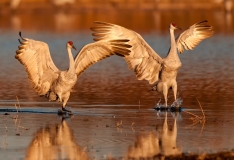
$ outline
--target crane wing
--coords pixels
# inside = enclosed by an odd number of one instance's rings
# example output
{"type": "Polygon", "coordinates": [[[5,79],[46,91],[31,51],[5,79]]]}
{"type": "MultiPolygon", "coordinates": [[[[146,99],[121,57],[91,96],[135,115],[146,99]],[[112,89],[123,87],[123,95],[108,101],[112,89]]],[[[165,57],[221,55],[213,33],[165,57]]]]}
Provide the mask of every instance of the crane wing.
{"type": "Polygon", "coordinates": [[[103,41],[110,40],[118,38],[123,39],[127,39],[131,40],[128,43],[133,47],[129,49],[132,52],[128,55],[124,57],[128,65],[129,69],[134,69],[136,76],[138,80],[144,80],[142,79],[148,80],[150,84],[152,84],[158,81],[162,63],[162,59],[147,43],[139,34],[133,31],[117,25],[104,22],[94,22],[94,26],[90,29],[95,32],[91,35],[97,37],[93,39],[96,41],[103,41]]]}
{"type": "Polygon", "coordinates": [[[20,48],[16,51],[16,55],[15,58],[18,59],[21,64],[23,64],[28,75],[28,78],[32,85],[34,89],[39,95],[43,95],[47,93],[50,88],[50,87],[54,80],[58,78],[59,71],[52,61],[48,45],[45,43],[40,41],[36,41],[31,39],[24,38],[22,39],[26,41],[20,42],[22,44],[17,48],[20,48]]]}
{"type": "Polygon", "coordinates": [[[201,41],[209,37],[213,34],[212,26],[207,25],[206,22],[208,21],[202,21],[190,26],[190,28],[186,30],[182,33],[180,35],[177,39],[176,41],[178,50],[180,53],[184,52],[184,47],[187,50],[191,50],[197,46],[201,41]]]}
{"type": "Polygon", "coordinates": [[[102,41],[101,41],[89,44],[84,46],[80,51],[75,58],[75,63],[76,73],[78,77],[85,69],[86,69],[93,64],[105,58],[117,54],[115,55],[123,56],[127,56],[132,51],[128,50],[132,47],[128,43],[129,40],[125,39],[116,39],[118,40],[102,41]]]}

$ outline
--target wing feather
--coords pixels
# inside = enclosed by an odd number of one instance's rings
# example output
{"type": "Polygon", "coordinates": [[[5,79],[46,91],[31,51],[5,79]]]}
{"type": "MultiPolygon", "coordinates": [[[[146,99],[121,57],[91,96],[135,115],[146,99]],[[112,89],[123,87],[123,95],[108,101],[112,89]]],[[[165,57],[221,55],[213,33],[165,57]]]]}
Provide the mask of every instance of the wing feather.
{"type": "Polygon", "coordinates": [[[83,47],[80,51],[75,58],[75,63],[76,73],[78,77],[85,69],[86,69],[93,64],[103,59],[116,54],[124,56],[129,55],[130,51],[131,45],[127,44],[128,42],[129,41],[125,39],[123,40],[117,40],[105,41],[101,41],[89,44],[83,47]]]}
{"type": "Polygon", "coordinates": [[[19,43],[23,44],[18,47],[19,48],[16,52],[15,58],[18,59],[21,64],[23,64],[28,75],[28,78],[32,85],[34,89],[39,95],[43,95],[47,93],[50,88],[51,85],[54,80],[57,79],[59,70],[57,68],[54,64],[51,58],[48,46],[46,43],[40,41],[36,41],[31,39],[28,39],[24,38],[25,42],[21,42],[19,43]]]}
{"type": "Polygon", "coordinates": [[[129,40],[128,44],[132,46],[133,47],[128,49],[131,51],[129,55],[125,55],[124,58],[126,60],[129,69],[134,69],[136,76],[138,80],[142,80],[144,79],[148,80],[150,84],[155,83],[158,79],[158,77],[160,70],[154,68],[161,68],[162,63],[162,59],[147,43],[139,34],[133,31],[117,25],[104,22],[94,22],[94,26],[90,28],[94,33],[93,32],[94,40],[97,41],[106,41],[116,39],[129,39],[129,40]]]}
{"type": "Polygon", "coordinates": [[[184,49],[188,50],[192,50],[193,49],[203,40],[211,36],[212,36],[213,32],[212,26],[207,25],[206,22],[208,21],[202,21],[190,26],[190,28],[186,30],[182,33],[180,35],[177,39],[176,41],[178,50],[180,54],[181,53],[184,52],[184,49]]]}

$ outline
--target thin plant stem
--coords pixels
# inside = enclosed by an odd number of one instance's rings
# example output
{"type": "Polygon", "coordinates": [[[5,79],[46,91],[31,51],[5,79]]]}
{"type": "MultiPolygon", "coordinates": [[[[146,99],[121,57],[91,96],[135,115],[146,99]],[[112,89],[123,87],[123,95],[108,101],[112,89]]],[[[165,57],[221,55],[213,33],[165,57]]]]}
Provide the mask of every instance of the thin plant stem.
{"type": "Polygon", "coordinates": [[[17,96],[16,97],[18,104],[19,109],[20,107],[20,111],[22,114],[22,112],[19,101],[19,100],[17,96]]]}
{"type": "Polygon", "coordinates": [[[200,117],[190,112],[184,110],[183,112],[185,112],[194,116],[197,118],[198,118],[200,117]]]}
{"type": "Polygon", "coordinates": [[[203,114],[203,118],[205,119],[205,115],[202,107],[198,99],[196,97],[196,99],[198,102],[200,107],[203,114]]]}

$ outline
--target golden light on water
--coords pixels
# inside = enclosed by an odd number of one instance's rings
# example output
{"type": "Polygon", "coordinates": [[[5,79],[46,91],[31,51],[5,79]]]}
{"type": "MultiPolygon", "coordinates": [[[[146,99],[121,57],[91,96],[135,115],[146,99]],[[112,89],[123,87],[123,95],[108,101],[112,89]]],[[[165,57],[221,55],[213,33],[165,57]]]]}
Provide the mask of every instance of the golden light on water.
{"type": "Polygon", "coordinates": [[[191,10],[193,11],[173,11],[173,14],[169,12],[165,11],[120,11],[114,11],[108,12],[108,16],[105,12],[93,12],[95,11],[80,13],[72,13],[72,14],[61,12],[50,14],[39,13],[41,14],[14,14],[0,15],[0,30],[12,30],[17,31],[21,30],[32,31],[46,31],[59,33],[70,32],[84,31],[88,31],[91,26],[93,21],[103,21],[120,25],[142,33],[146,32],[154,32],[163,33],[168,32],[168,27],[171,22],[174,22],[183,29],[187,28],[191,25],[199,21],[204,20],[208,20],[210,24],[214,27],[215,33],[220,34],[234,34],[234,17],[232,13],[228,13],[221,11],[197,11],[191,10]]]}
{"type": "MultiPolygon", "coordinates": [[[[183,155],[192,152],[196,154],[207,152],[219,152],[225,150],[231,151],[233,147],[233,128],[234,122],[233,118],[234,66],[234,13],[230,5],[233,0],[197,0],[195,4],[193,0],[104,0],[68,0],[66,5],[61,5],[65,0],[8,0],[0,0],[0,7],[0,109],[15,108],[15,97],[18,97],[22,108],[26,113],[19,114],[19,119],[14,118],[16,113],[0,114],[2,121],[0,127],[0,138],[3,142],[0,146],[0,158],[17,159],[36,159],[42,157],[50,157],[63,156],[68,159],[91,159],[95,157],[101,159],[131,157],[137,158],[144,157],[183,155]],[[201,104],[206,118],[206,124],[194,124],[191,120],[191,116],[185,112],[175,113],[156,112],[153,108],[162,99],[160,103],[164,103],[162,94],[150,91],[152,87],[147,81],[137,81],[134,72],[130,71],[122,57],[113,56],[95,64],[82,73],[73,89],[68,104],[74,111],[75,115],[61,122],[62,118],[57,116],[56,111],[62,106],[57,102],[49,102],[43,97],[39,97],[33,90],[28,81],[27,75],[23,67],[14,57],[18,46],[18,32],[22,31],[23,37],[46,42],[49,46],[52,58],[58,68],[66,70],[69,63],[65,45],[68,40],[72,40],[78,50],[85,45],[93,42],[92,32],[90,31],[93,21],[103,21],[120,25],[140,33],[145,40],[161,57],[165,57],[170,47],[170,37],[168,29],[170,23],[174,22],[184,30],[193,24],[207,19],[209,24],[214,27],[214,35],[201,43],[192,51],[187,51],[179,56],[183,65],[179,72],[177,77],[179,96],[183,100],[182,107],[196,115],[202,115],[196,97],[201,104]],[[120,121],[121,127],[116,126],[120,121]]],[[[173,100],[172,90],[169,90],[168,104],[172,104],[173,100]]],[[[175,31],[176,36],[183,31],[175,31]]],[[[74,57],[78,51],[72,51],[74,57]]]]}

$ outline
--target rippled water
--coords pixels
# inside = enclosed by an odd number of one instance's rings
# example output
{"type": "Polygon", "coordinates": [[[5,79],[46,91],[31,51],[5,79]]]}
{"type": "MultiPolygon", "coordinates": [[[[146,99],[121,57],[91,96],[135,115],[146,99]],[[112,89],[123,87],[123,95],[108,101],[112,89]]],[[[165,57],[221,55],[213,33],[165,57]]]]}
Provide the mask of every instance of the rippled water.
{"type": "MultiPolygon", "coordinates": [[[[222,32],[218,29],[214,36],[202,42],[192,51],[187,51],[180,55],[183,66],[179,71],[177,79],[179,95],[183,100],[182,106],[192,113],[201,116],[200,108],[196,98],[199,100],[205,112],[206,118],[206,124],[199,123],[194,124],[189,114],[185,112],[178,114],[168,113],[165,121],[165,113],[159,113],[152,109],[159,100],[164,98],[161,94],[149,91],[151,87],[146,81],[137,81],[133,72],[128,70],[125,62],[122,58],[114,56],[104,60],[90,67],[79,78],[75,87],[76,92],[71,94],[68,104],[76,113],[73,117],[63,120],[55,114],[61,104],[49,102],[45,99],[40,97],[32,90],[23,67],[14,57],[18,44],[18,32],[10,29],[2,29],[0,39],[0,87],[0,107],[15,109],[16,97],[18,97],[22,108],[39,112],[44,111],[40,114],[30,113],[24,113],[17,119],[13,119],[16,113],[10,113],[10,115],[0,115],[2,120],[0,124],[0,158],[11,159],[37,159],[48,156],[52,159],[77,159],[81,157],[85,159],[105,159],[109,157],[119,158],[124,157],[151,157],[160,153],[166,155],[185,153],[200,153],[204,152],[213,153],[220,151],[233,149],[234,117],[233,109],[234,105],[234,98],[233,94],[234,88],[234,37],[232,32],[222,32]],[[120,127],[115,126],[122,121],[120,127]]],[[[77,49],[92,41],[91,31],[77,31],[61,33],[50,31],[29,31],[23,27],[23,36],[48,43],[55,64],[61,69],[67,69],[68,61],[65,45],[68,40],[72,40],[77,49]]],[[[169,48],[169,33],[147,32],[140,32],[145,39],[160,56],[165,57],[169,48]]],[[[173,97],[170,91],[169,98],[169,103],[173,103],[173,97]]],[[[187,28],[190,24],[184,22],[182,28],[187,28]]],[[[73,55],[77,54],[73,50],[73,55]]]]}

